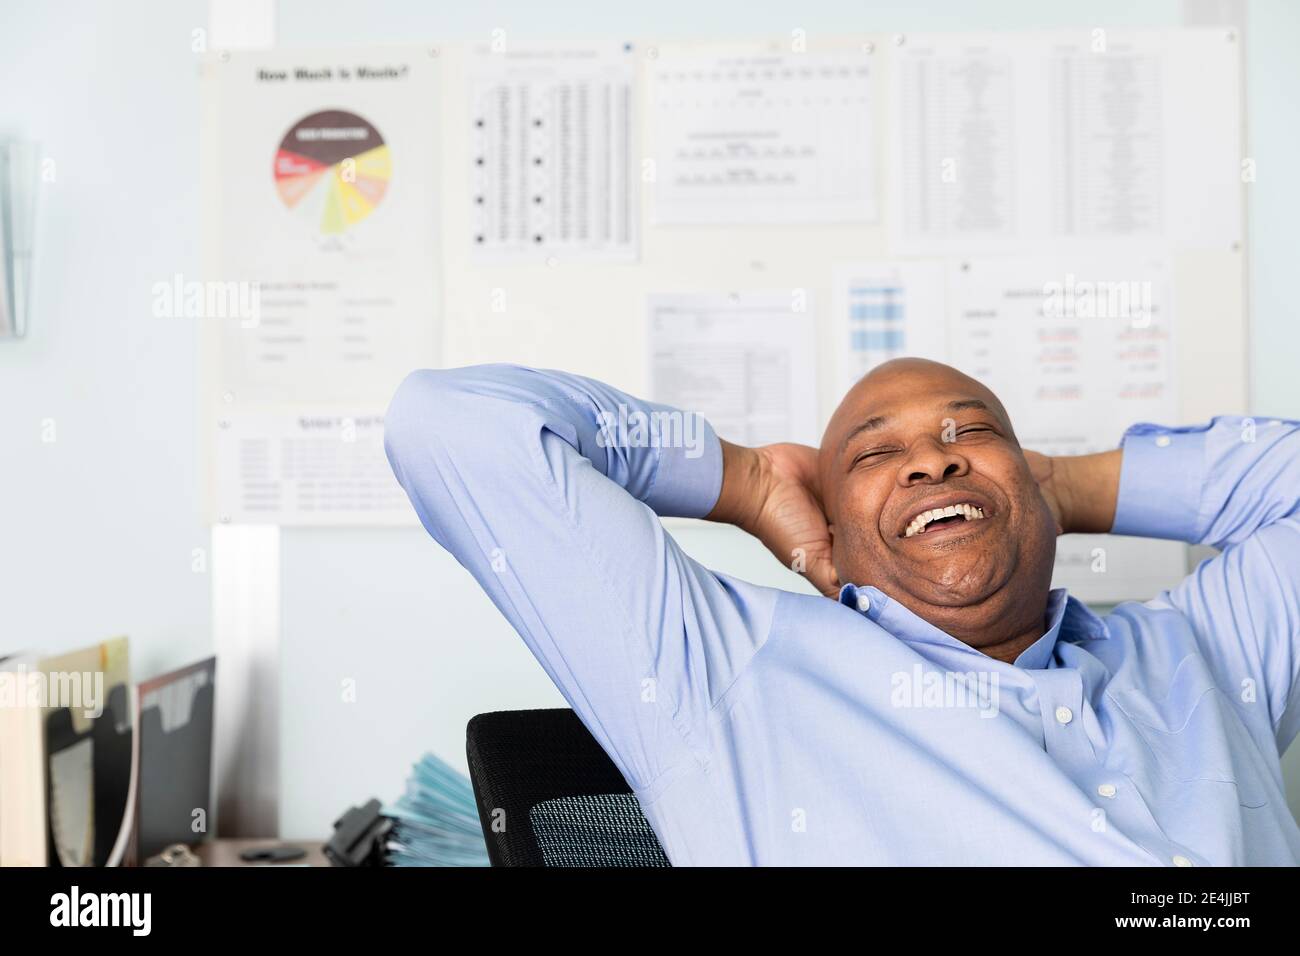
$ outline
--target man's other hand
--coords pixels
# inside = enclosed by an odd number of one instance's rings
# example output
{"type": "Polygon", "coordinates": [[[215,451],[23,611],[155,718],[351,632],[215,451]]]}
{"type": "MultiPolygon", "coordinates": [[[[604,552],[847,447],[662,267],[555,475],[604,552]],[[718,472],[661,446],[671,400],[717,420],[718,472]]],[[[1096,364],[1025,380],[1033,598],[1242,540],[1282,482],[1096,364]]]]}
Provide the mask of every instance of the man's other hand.
{"type": "Polygon", "coordinates": [[[1052,457],[1025,449],[1024,456],[1044,498],[1057,521],[1058,533],[1109,533],[1114,521],[1123,452],[1117,450],[1088,455],[1052,457]]]}
{"type": "Polygon", "coordinates": [[[1062,490],[1059,486],[1061,476],[1055,466],[1055,458],[1030,450],[1024,450],[1023,453],[1033,478],[1037,481],[1040,491],[1056,521],[1058,535],[1064,533],[1065,525],[1063,519],[1061,498],[1062,490]]]}

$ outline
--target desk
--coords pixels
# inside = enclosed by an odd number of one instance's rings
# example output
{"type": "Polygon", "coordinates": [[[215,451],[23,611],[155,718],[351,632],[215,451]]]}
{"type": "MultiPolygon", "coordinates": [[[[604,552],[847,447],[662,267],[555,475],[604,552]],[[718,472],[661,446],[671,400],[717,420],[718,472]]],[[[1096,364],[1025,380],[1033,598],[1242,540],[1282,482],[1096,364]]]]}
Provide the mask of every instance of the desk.
{"type": "Polygon", "coordinates": [[[323,842],[281,841],[273,839],[216,839],[199,845],[194,851],[205,867],[247,867],[252,866],[273,867],[300,866],[327,867],[331,865],[322,852],[323,842]],[[306,850],[306,856],[283,863],[246,862],[240,859],[240,853],[248,849],[268,846],[291,846],[306,850]]]}

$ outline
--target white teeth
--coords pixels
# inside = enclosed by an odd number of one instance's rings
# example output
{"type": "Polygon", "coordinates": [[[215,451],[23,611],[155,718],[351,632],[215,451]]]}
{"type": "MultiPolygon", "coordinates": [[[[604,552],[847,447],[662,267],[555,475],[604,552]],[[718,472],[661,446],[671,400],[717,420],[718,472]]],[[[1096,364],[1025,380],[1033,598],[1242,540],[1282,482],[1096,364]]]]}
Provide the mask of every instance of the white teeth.
{"type": "Polygon", "coordinates": [[[917,515],[906,528],[904,536],[909,537],[922,533],[929,523],[939,518],[950,517],[960,515],[969,521],[985,519],[986,515],[979,507],[966,503],[961,503],[941,508],[928,510],[917,515]]]}

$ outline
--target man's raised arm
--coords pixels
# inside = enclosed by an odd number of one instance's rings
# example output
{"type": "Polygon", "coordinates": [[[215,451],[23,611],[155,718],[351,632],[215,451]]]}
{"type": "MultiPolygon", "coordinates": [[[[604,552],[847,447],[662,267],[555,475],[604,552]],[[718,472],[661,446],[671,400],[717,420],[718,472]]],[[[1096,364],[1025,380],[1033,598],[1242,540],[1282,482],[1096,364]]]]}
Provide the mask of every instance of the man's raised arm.
{"type": "Polygon", "coordinates": [[[1264,688],[1277,743],[1284,748],[1300,728],[1300,423],[1224,416],[1202,426],[1178,428],[1141,424],[1127,430],[1121,452],[1052,460],[1053,475],[1046,484],[1060,486],[1062,524],[1066,531],[1100,531],[1210,545],[1224,552],[1202,564],[1163,599],[1189,619],[1223,679],[1234,690],[1248,677],[1264,688]]]}
{"type": "Polygon", "coordinates": [[[559,372],[495,365],[412,373],[399,388],[385,418],[386,449],[394,471],[427,531],[465,566],[516,630],[634,788],[644,787],[689,755],[710,704],[767,636],[773,600],[763,592],[727,583],[683,554],[655,516],[706,516],[715,506],[723,479],[722,449],[704,418],[639,400],[594,380],[559,372]]]}

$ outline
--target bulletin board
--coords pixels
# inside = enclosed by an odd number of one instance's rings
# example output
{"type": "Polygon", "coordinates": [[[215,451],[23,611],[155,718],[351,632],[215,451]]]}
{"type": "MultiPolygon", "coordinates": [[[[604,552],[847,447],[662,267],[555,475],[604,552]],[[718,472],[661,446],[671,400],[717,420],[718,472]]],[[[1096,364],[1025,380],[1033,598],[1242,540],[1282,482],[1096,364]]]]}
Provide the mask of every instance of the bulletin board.
{"type": "MultiPolygon", "coordinates": [[[[328,364],[282,379],[274,365],[248,389],[249,350],[247,330],[214,321],[207,358],[213,523],[352,526],[413,524],[415,518],[383,472],[382,411],[404,368],[511,362],[583,373],[652,399],[691,395],[740,438],[781,436],[814,442],[850,381],[879,359],[917,353],[1007,377],[1030,420],[1045,406],[1014,370],[1034,367],[1042,381],[1075,383],[1053,395],[1063,413],[1030,430],[1056,452],[1115,447],[1127,413],[1180,425],[1246,409],[1248,391],[1243,194],[1251,173],[1242,156],[1240,43],[1229,27],[1161,30],[776,37],[720,44],[617,37],[550,49],[460,45],[232,54],[205,63],[205,271],[223,282],[274,274],[280,301],[321,279],[320,249],[368,260],[358,277],[381,277],[360,295],[322,290],[319,307],[344,318],[390,291],[389,318],[353,317],[362,327],[400,326],[361,344],[389,356],[354,378],[328,364]],[[355,118],[306,129],[311,137],[350,136],[371,163],[379,136],[392,149],[389,186],[350,182],[337,149],[318,153],[338,188],[307,216],[315,231],[332,207],[362,217],[336,234],[275,246],[302,200],[288,201],[317,171],[290,156],[282,170],[250,186],[300,121],[330,110],[355,118]],[[1125,294],[1065,333],[1041,320],[1048,286],[1073,295],[1091,283],[1125,294]],[[313,488],[333,480],[341,490],[331,504],[289,493],[278,454],[312,428],[314,445],[293,452],[313,488]],[[727,377],[678,369],[705,328],[727,377]],[[258,257],[238,257],[250,214],[265,206],[258,257]],[[1020,313],[1037,323],[1032,348],[1006,331],[1020,313]],[[241,158],[237,130],[255,129],[255,159],[241,158]],[[266,69],[287,74],[279,86],[256,78],[266,69]]],[[[1063,538],[1058,580],[1087,601],[1145,597],[1186,573],[1186,548],[1166,543],[1063,538]]],[[[282,329],[288,365],[312,350],[310,326],[282,329]]],[[[256,335],[274,339],[277,297],[264,298],[256,335]]]]}

